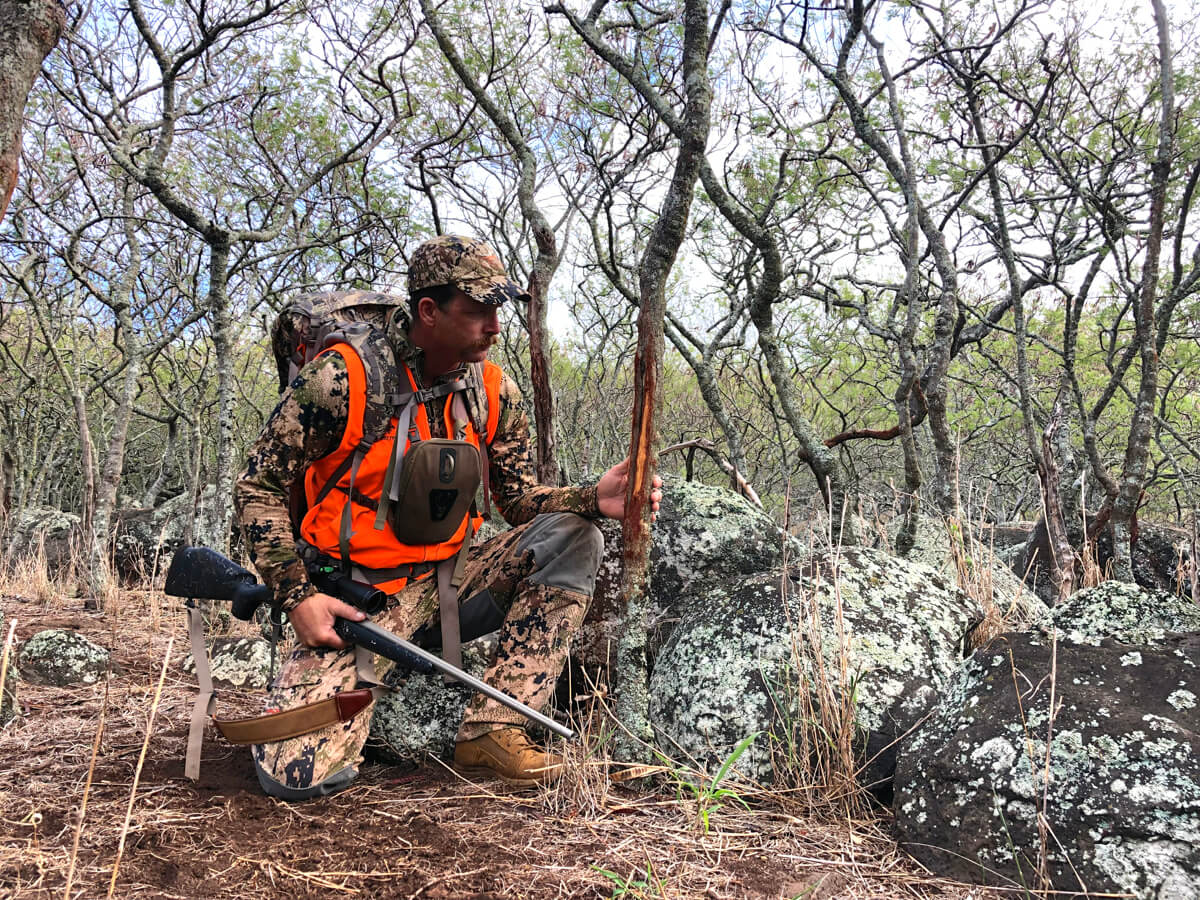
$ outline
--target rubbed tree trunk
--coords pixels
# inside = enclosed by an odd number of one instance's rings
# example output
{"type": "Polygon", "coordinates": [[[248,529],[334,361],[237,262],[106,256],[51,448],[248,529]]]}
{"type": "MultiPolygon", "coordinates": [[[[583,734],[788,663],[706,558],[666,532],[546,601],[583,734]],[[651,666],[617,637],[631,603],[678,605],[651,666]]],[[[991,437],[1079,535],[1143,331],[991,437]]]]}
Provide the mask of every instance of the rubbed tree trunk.
{"type": "Polygon", "coordinates": [[[617,649],[617,713],[635,740],[626,742],[623,748],[626,758],[645,755],[637,741],[651,742],[653,736],[648,715],[648,690],[646,640],[649,609],[647,592],[650,527],[649,500],[656,468],[657,413],[661,406],[661,384],[666,282],[686,230],[694,188],[708,136],[711,91],[707,74],[708,15],[704,0],[687,0],[685,16],[684,82],[687,88],[687,135],[681,142],[673,176],[657,222],[640,263],[639,280],[641,304],[638,320],[638,345],[635,360],[635,387],[627,509],[623,530],[624,548],[622,594],[626,598],[625,625],[617,649]]]}
{"type": "Polygon", "coordinates": [[[0,220],[4,215],[16,184],[25,104],[34,81],[39,73],[42,62],[57,43],[65,26],[65,7],[56,0],[0,0],[0,220]]]}
{"type": "Polygon", "coordinates": [[[685,234],[696,181],[703,165],[710,124],[711,88],[707,70],[709,35],[708,3],[703,0],[685,0],[683,14],[683,38],[680,80],[686,95],[684,112],[680,118],[645,77],[643,70],[605,41],[592,18],[581,20],[562,5],[548,6],[547,11],[564,15],[589,46],[627,80],[670,126],[680,145],[670,184],[639,264],[639,295],[638,344],[635,359],[635,391],[625,519],[623,525],[623,568],[621,592],[626,604],[616,652],[616,714],[626,731],[618,736],[618,752],[630,762],[644,757],[653,735],[648,716],[648,679],[646,645],[649,607],[647,591],[650,526],[649,500],[656,468],[656,414],[661,405],[661,384],[666,282],[685,234]]]}

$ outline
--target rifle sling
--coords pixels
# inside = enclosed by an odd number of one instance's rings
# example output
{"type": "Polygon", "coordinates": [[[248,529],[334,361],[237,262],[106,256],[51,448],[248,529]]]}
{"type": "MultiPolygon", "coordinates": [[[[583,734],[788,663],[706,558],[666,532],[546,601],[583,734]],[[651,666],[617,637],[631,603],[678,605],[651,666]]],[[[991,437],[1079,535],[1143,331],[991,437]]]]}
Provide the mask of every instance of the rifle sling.
{"type": "Polygon", "coordinates": [[[376,691],[370,688],[343,691],[323,700],[280,712],[244,719],[214,719],[214,723],[225,739],[234,744],[272,743],[305,734],[335,724],[349,721],[373,702],[376,691]]]}
{"type": "Polygon", "coordinates": [[[198,781],[205,721],[216,707],[216,697],[204,635],[204,623],[199,609],[190,600],[187,611],[189,638],[196,669],[199,691],[190,720],[185,762],[185,776],[194,781],[198,781]]]}

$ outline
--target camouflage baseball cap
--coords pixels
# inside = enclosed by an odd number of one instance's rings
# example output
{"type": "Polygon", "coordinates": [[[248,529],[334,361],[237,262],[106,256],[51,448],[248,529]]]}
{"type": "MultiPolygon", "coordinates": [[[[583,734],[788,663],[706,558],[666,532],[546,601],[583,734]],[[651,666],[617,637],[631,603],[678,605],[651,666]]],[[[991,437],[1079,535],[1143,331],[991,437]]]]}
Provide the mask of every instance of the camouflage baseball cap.
{"type": "Polygon", "coordinates": [[[453,235],[442,235],[420,245],[413,254],[409,268],[408,283],[409,293],[413,294],[427,288],[452,285],[479,302],[497,306],[511,299],[529,300],[529,294],[509,279],[497,254],[489,245],[477,239],[453,235]]]}

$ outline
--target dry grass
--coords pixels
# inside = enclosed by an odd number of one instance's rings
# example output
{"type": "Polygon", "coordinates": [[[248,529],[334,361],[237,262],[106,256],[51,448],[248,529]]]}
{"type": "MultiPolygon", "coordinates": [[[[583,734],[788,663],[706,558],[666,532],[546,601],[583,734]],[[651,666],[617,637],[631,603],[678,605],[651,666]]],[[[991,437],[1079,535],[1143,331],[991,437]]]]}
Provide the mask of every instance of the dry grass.
{"type": "MultiPolygon", "coordinates": [[[[85,610],[82,600],[26,588],[23,569],[4,578],[0,609],[22,640],[44,627],[71,627],[112,650],[116,669],[105,684],[62,688],[21,684],[22,716],[0,731],[0,897],[33,898],[105,896],[134,897],[470,897],[867,898],[980,898],[994,894],[932,878],[904,855],[887,834],[886,816],[822,800],[815,780],[789,791],[728,781],[740,801],[722,804],[700,828],[696,801],[676,792],[679,781],[704,777],[681,766],[667,766],[651,786],[614,783],[604,752],[612,727],[598,710],[579,742],[568,747],[569,771],[557,786],[517,794],[496,783],[470,783],[435,761],[412,773],[368,762],[353,787],[332,797],[290,806],[261,796],[246,752],[207,736],[200,782],[188,782],[181,771],[194,684],[179,668],[184,640],[163,669],[172,640],[183,639],[183,618],[173,601],[151,591],[125,592],[102,612],[85,610]]],[[[227,691],[220,700],[226,714],[253,714],[262,697],[227,691]]],[[[42,574],[33,586],[54,584],[42,574]]]]}
{"type": "MultiPolygon", "coordinates": [[[[7,565],[0,567],[0,595],[8,595],[35,602],[44,607],[56,602],[60,597],[72,595],[75,590],[75,583],[70,571],[54,575],[50,574],[43,541],[39,541],[29,552],[19,555],[7,565]]],[[[74,571],[74,565],[65,568],[74,571]]]]}

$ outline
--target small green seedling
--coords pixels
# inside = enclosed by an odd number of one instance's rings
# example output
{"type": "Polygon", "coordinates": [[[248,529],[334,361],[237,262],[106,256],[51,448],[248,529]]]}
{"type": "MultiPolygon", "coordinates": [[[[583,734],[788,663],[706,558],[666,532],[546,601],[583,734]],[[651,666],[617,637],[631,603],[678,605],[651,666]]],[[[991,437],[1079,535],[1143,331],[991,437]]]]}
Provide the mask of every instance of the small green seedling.
{"type": "Polygon", "coordinates": [[[614,884],[610,898],[639,898],[662,897],[665,886],[665,880],[658,877],[654,872],[652,862],[647,860],[645,873],[641,878],[634,877],[638,874],[635,870],[626,879],[614,872],[592,863],[591,868],[603,875],[614,884]]]}
{"type": "Polygon", "coordinates": [[[711,779],[690,780],[676,770],[675,774],[678,781],[677,798],[682,800],[684,787],[690,792],[698,805],[698,818],[704,834],[708,833],[710,826],[710,817],[730,801],[746,809],[750,808],[735,790],[720,787],[737,761],[762,732],[754,732],[740,740],[711,779]]]}

